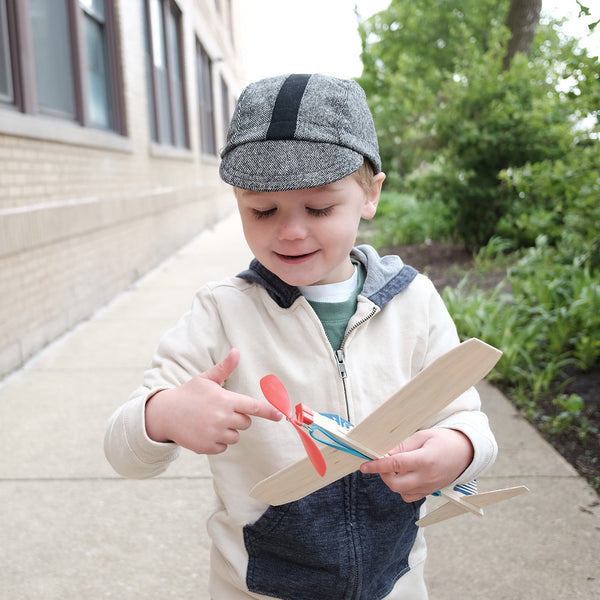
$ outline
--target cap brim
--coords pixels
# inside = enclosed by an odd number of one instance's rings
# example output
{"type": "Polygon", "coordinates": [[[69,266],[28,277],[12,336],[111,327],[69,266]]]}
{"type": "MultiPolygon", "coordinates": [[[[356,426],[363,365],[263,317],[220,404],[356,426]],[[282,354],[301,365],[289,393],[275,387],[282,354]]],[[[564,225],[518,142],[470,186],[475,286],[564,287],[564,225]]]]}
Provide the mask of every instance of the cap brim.
{"type": "Polygon", "coordinates": [[[258,142],[251,142],[235,147],[223,157],[220,167],[220,175],[225,182],[237,187],[253,191],[282,191],[318,187],[341,179],[358,170],[365,160],[361,154],[343,146],[339,146],[335,144],[311,142],[302,140],[266,140],[258,142]]]}

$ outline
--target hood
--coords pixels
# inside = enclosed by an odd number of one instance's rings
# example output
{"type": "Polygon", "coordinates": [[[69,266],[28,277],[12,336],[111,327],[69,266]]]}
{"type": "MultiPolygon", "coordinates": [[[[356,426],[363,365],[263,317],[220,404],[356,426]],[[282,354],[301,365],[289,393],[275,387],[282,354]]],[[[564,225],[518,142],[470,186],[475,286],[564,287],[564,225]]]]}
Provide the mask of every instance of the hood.
{"type": "MultiPolygon", "coordinates": [[[[393,255],[380,256],[374,248],[368,245],[361,245],[354,248],[351,253],[351,258],[358,261],[365,267],[366,277],[361,295],[367,298],[381,308],[411,283],[419,272],[412,267],[404,264],[400,257],[393,255]]],[[[264,287],[271,298],[282,308],[289,308],[301,294],[297,287],[286,283],[261,264],[257,259],[253,259],[248,269],[238,274],[238,277],[250,282],[256,283],[264,287]]]]}

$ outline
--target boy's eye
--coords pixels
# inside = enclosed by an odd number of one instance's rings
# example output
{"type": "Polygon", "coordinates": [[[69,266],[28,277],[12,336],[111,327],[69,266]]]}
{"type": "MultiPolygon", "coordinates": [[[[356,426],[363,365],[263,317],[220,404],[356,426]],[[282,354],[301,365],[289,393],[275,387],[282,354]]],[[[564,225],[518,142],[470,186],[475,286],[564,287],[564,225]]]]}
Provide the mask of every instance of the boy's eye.
{"type": "Polygon", "coordinates": [[[333,210],[333,206],[329,206],[321,209],[312,208],[308,207],[306,209],[307,211],[310,215],[318,217],[325,216],[329,215],[332,211],[333,210]]]}
{"type": "Polygon", "coordinates": [[[252,209],[252,212],[255,218],[259,219],[263,219],[273,215],[276,211],[276,208],[273,208],[265,210],[252,209]]]}

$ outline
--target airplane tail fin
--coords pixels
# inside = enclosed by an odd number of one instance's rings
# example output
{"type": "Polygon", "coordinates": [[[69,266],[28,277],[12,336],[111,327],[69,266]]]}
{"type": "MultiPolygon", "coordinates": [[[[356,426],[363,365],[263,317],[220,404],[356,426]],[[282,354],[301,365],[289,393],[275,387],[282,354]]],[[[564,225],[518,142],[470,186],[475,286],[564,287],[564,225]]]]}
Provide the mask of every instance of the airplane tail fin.
{"type": "MultiPolygon", "coordinates": [[[[528,492],[530,490],[525,486],[517,486],[515,487],[474,494],[467,496],[468,503],[481,509],[484,507],[507,500],[521,494],[528,492]]],[[[457,503],[452,502],[448,502],[415,522],[420,527],[424,527],[441,522],[467,512],[470,512],[468,508],[457,503]]]]}

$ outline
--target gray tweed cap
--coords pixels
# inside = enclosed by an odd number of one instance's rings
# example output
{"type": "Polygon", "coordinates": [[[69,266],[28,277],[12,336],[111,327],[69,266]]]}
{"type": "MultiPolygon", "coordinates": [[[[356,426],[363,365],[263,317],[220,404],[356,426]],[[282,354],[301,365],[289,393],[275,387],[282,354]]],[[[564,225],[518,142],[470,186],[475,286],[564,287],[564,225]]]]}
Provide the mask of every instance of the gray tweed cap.
{"type": "Polygon", "coordinates": [[[376,173],[382,171],[376,132],[364,91],[356,82],[318,74],[308,75],[293,74],[269,78],[248,85],[239,98],[228,131],[226,144],[221,153],[220,175],[225,182],[238,187],[254,191],[280,191],[315,187],[339,180],[355,172],[367,158],[376,173]]]}

